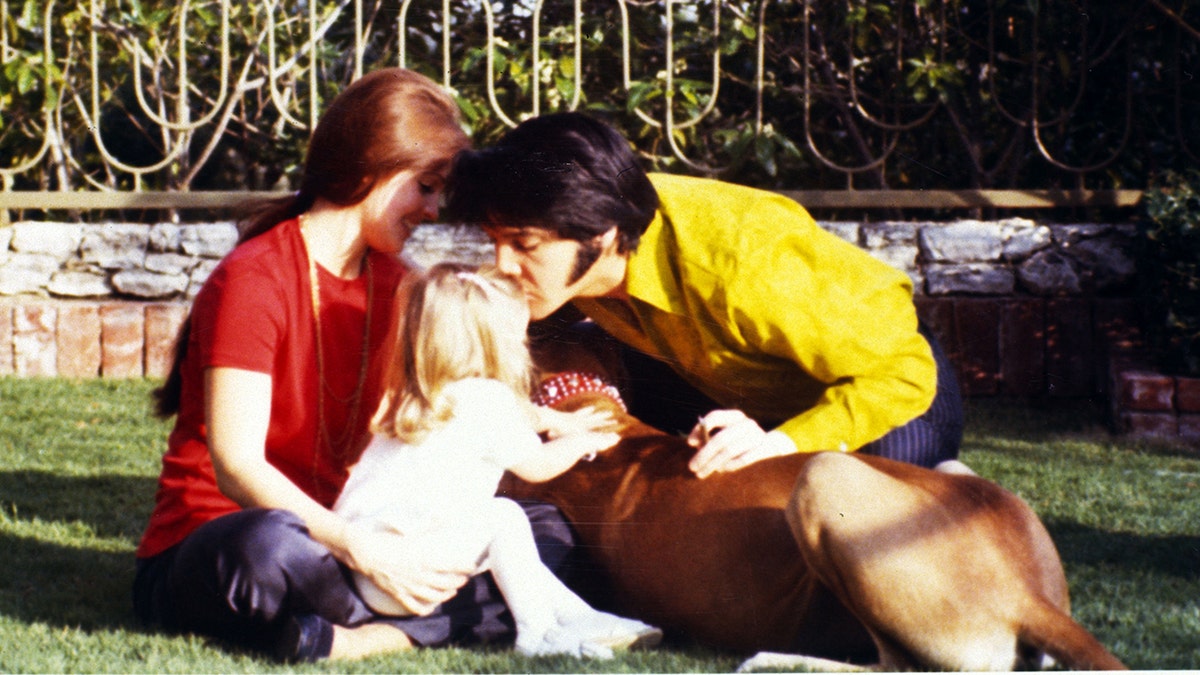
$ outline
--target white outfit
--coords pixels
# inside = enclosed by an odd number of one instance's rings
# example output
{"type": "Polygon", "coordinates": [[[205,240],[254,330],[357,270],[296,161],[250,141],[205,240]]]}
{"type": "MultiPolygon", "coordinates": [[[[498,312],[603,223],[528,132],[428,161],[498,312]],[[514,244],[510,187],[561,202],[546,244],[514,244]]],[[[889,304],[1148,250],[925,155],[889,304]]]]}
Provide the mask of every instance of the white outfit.
{"type": "MultiPolygon", "coordinates": [[[[353,469],[333,510],[350,521],[372,521],[378,529],[420,538],[419,552],[433,565],[448,569],[474,565],[477,571],[491,570],[517,623],[517,649],[529,654],[570,653],[582,656],[611,656],[610,646],[630,644],[658,630],[636,621],[597,612],[562,584],[539,560],[527,517],[517,504],[494,494],[505,471],[542,450],[542,443],[515,391],[498,381],[478,378],[454,382],[442,390],[452,403],[453,417],[418,444],[406,444],[397,439],[375,436],[353,469]]],[[[410,612],[357,571],[353,575],[363,600],[379,614],[405,615],[410,612]]]]}
{"type": "Polygon", "coordinates": [[[446,386],[442,393],[452,400],[453,417],[442,427],[431,432],[420,444],[408,445],[394,438],[375,436],[353,468],[333,510],[350,520],[371,519],[403,533],[435,529],[440,524],[469,522],[477,517],[479,505],[492,500],[504,472],[541,448],[542,443],[512,390],[496,380],[467,379],[446,386]]]}

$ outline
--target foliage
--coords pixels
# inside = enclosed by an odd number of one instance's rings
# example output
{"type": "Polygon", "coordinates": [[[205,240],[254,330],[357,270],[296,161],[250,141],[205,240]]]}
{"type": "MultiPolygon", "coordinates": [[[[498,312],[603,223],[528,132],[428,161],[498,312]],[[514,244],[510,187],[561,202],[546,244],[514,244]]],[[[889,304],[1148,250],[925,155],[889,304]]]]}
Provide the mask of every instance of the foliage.
{"type": "Polygon", "coordinates": [[[1200,170],[1169,174],[1163,184],[1148,192],[1145,198],[1145,218],[1139,228],[1138,263],[1151,316],[1148,326],[1152,342],[1166,367],[1179,374],[1200,375],[1200,170]]]}
{"type": "Polygon", "coordinates": [[[440,81],[448,73],[477,144],[490,143],[511,124],[531,114],[578,108],[606,116],[632,139],[649,164],[666,171],[713,174],[740,182],[779,188],[891,187],[896,188],[1054,188],[1147,186],[1150,175],[1195,164],[1200,83],[1186,75],[1200,66],[1200,8],[1178,0],[1080,0],[1063,4],[1014,0],[848,0],[836,3],[748,0],[678,2],[667,18],[664,1],[584,3],[576,39],[574,2],[517,0],[453,0],[445,23],[440,3],[422,0],[408,4],[362,0],[244,3],[227,0],[106,0],[93,20],[90,0],[0,0],[5,5],[3,62],[0,72],[0,169],[33,163],[10,178],[16,189],[270,189],[293,185],[313,113],[355,76],[359,52],[364,70],[404,62],[440,81]],[[227,27],[231,58],[226,69],[221,58],[227,27]],[[489,16],[497,43],[488,49],[489,16]],[[620,29],[628,24],[630,36],[627,49],[620,29]],[[310,19],[317,35],[309,50],[310,19]],[[185,71],[191,85],[177,86],[185,71]]]}
{"type": "MultiPolygon", "coordinates": [[[[279,672],[278,664],[192,636],[165,636],[137,625],[129,605],[134,548],[150,510],[168,426],[149,415],[150,381],[0,380],[0,532],[0,646],[0,672],[229,672],[250,673],[279,672]]],[[[1200,481],[1200,459],[1158,447],[1111,439],[1102,428],[1100,412],[1081,403],[1032,407],[992,400],[969,401],[963,459],[970,465],[1025,498],[1046,522],[1063,558],[1071,588],[1074,615],[1133,668],[1200,669],[1195,643],[1200,621],[1194,600],[1200,593],[1200,501],[1193,498],[1200,481]]],[[[428,649],[348,663],[291,666],[294,672],[528,672],[733,672],[740,656],[684,644],[647,652],[622,655],[612,662],[587,662],[564,658],[522,658],[503,648],[428,649]]]]}

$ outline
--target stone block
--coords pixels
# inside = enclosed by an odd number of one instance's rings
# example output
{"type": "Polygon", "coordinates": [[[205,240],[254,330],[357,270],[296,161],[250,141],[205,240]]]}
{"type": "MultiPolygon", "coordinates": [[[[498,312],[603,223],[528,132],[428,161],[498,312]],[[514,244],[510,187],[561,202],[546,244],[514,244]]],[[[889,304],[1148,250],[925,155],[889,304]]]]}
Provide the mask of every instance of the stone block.
{"type": "Polygon", "coordinates": [[[1164,413],[1175,413],[1175,378],[1151,371],[1139,370],[1127,370],[1116,374],[1116,389],[1113,393],[1119,410],[1164,413]]]}
{"type": "Polygon", "coordinates": [[[219,263],[217,260],[202,260],[193,268],[189,276],[189,282],[185,294],[188,300],[193,300],[209,276],[219,263]]]}
{"type": "Polygon", "coordinates": [[[127,378],[142,377],[144,373],[143,359],[144,347],[144,310],[141,304],[113,304],[104,304],[100,309],[101,327],[101,376],[107,378],[127,378]]]}
{"type": "Polygon", "coordinates": [[[5,304],[0,304],[0,377],[14,374],[13,353],[13,306],[5,304]]]}
{"type": "Polygon", "coordinates": [[[1020,219],[1013,219],[1003,228],[1004,236],[1003,256],[1005,260],[1016,262],[1022,261],[1034,254],[1049,247],[1054,242],[1050,227],[1036,225],[1031,221],[1020,219]]]}
{"type": "Polygon", "coordinates": [[[867,249],[867,252],[875,258],[907,274],[912,278],[920,276],[920,269],[917,261],[918,251],[915,246],[895,245],[895,246],[867,249]]]}
{"type": "Polygon", "coordinates": [[[59,261],[67,259],[77,253],[83,234],[83,226],[76,224],[45,222],[19,222],[12,226],[13,233],[10,245],[14,251],[30,254],[47,255],[59,261]]]}
{"type": "Polygon", "coordinates": [[[17,253],[11,255],[0,269],[0,295],[36,294],[42,292],[54,273],[59,269],[59,260],[49,255],[38,253],[17,253]]]}
{"type": "Polygon", "coordinates": [[[927,227],[921,230],[919,237],[920,247],[925,258],[930,261],[947,263],[990,262],[998,261],[1002,258],[1004,247],[1003,231],[995,223],[971,220],[964,220],[938,227],[927,227]]]}
{"type": "Polygon", "coordinates": [[[1067,295],[1077,295],[1082,291],[1083,283],[1080,273],[1071,257],[1056,249],[1047,249],[1037,253],[1019,265],[1016,270],[1016,276],[1022,288],[1035,295],[1044,296],[1067,295]]]}
{"type": "Polygon", "coordinates": [[[111,280],[113,287],[122,293],[127,295],[145,299],[161,299],[170,298],[186,291],[189,285],[189,277],[186,273],[172,274],[162,274],[141,269],[127,269],[114,274],[111,280]]]}
{"type": "Polygon", "coordinates": [[[1099,292],[1121,290],[1132,286],[1136,271],[1136,264],[1131,253],[1132,243],[1123,237],[1117,236],[1106,236],[1081,241],[1064,249],[1078,264],[1085,273],[1086,285],[1087,290],[1099,292]]]}
{"type": "Polygon", "coordinates": [[[1121,426],[1123,432],[1134,437],[1160,439],[1175,439],[1178,435],[1178,421],[1175,415],[1166,413],[1128,412],[1121,414],[1121,426]]]}
{"type": "Polygon", "coordinates": [[[859,244],[860,225],[855,222],[831,221],[819,221],[818,225],[823,229],[850,243],[857,245],[859,244]]]}
{"type": "Polygon", "coordinates": [[[145,309],[145,376],[150,377],[165,378],[169,373],[173,361],[176,339],[180,329],[188,314],[188,306],[183,304],[170,303],[148,305],[145,309]]]}
{"type": "Polygon", "coordinates": [[[129,269],[141,267],[145,258],[150,229],[145,225],[111,223],[86,227],[80,247],[80,257],[82,261],[106,269],[129,269]]]}
{"type": "Polygon", "coordinates": [[[1069,299],[1052,299],[1046,301],[1046,356],[1047,394],[1057,397],[1088,397],[1098,393],[1102,388],[1096,384],[1096,372],[1092,366],[1094,355],[1094,336],[1091,320],[1090,304],[1087,300],[1069,299]]]}
{"type": "MultiPolygon", "coordinates": [[[[919,249],[918,243],[919,233],[923,229],[922,224],[910,222],[884,221],[873,223],[862,224],[861,229],[864,247],[870,249],[878,249],[896,246],[903,246],[919,249]]],[[[941,227],[934,224],[926,223],[925,227],[941,227]]],[[[857,240],[847,240],[857,244],[857,240]]]]}
{"type": "Polygon", "coordinates": [[[101,323],[98,304],[66,304],[59,308],[56,336],[57,346],[57,374],[62,377],[75,378],[93,378],[99,375],[101,366],[101,323]]]}
{"type": "Polygon", "coordinates": [[[476,265],[494,261],[494,247],[486,235],[480,228],[472,226],[453,226],[438,224],[422,224],[415,228],[406,243],[402,256],[414,268],[421,269],[441,261],[453,261],[476,265]]]}
{"type": "Polygon", "coordinates": [[[1013,271],[1006,266],[988,263],[965,263],[963,264],[931,264],[926,266],[926,292],[931,295],[965,294],[976,295],[1007,295],[1013,293],[1016,283],[1013,271]]]}
{"type": "Polygon", "coordinates": [[[102,297],[110,295],[112,290],[106,275],[94,272],[68,270],[55,273],[47,285],[47,290],[54,296],[77,298],[102,297]]]}
{"type": "Polygon", "coordinates": [[[238,239],[238,229],[233,223],[216,223],[214,224],[188,225],[182,227],[180,234],[180,245],[182,252],[188,255],[212,258],[221,258],[234,248],[238,239]]]}
{"type": "Polygon", "coordinates": [[[959,299],[955,304],[955,321],[957,329],[957,339],[960,355],[958,364],[960,372],[960,382],[964,395],[994,395],[998,392],[999,369],[999,350],[1001,301],[987,299],[959,299]]]}
{"type": "Polygon", "coordinates": [[[1068,246],[1083,240],[1108,234],[1114,230],[1113,225],[1103,224],[1074,223],[1058,225],[1054,229],[1054,235],[1057,242],[1068,246]]]}
{"type": "Polygon", "coordinates": [[[1184,414],[1193,413],[1200,413],[1200,378],[1196,377],[1181,377],[1176,378],[1175,382],[1176,402],[1177,411],[1184,414]]]}
{"type": "Polygon", "coordinates": [[[150,253],[146,257],[144,266],[146,270],[163,274],[175,275],[188,273],[195,266],[195,259],[176,253],[150,253]]]}
{"type": "Polygon", "coordinates": [[[55,307],[47,303],[31,303],[15,307],[13,311],[13,373],[19,377],[54,377],[57,373],[56,334],[57,312],[55,307]]]}
{"type": "Polygon", "coordinates": [[[172,223],[159,223],[150,227],[147,243],[149,251],[163,253],[177,253],[181,250],[181,238],[182,226],[172,223]]]}
{"type": "Polygon", "coordinates": [[[1045,303],[1037,299],[1020,299],[1003,302],[1001,310],[1000,333],[1000,382],[1002,393],[1019,396],[1035,397],[1046,394],[1045,355],[1045,303]]]}

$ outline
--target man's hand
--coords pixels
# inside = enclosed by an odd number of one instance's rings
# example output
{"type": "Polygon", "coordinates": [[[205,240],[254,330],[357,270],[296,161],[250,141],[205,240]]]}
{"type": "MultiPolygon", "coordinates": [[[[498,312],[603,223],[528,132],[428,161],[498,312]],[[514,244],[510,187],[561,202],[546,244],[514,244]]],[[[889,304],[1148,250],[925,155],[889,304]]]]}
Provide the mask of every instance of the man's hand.
{"type": "Polygon", "coordinates": [[[687,438],[688,444],[699,450],[689,463],[689,467],[701,480],[716,472],[731,472],[767,458],[796,453],[796,447],[789,437],[778,431],[767,432],[755,421],[739,410],[715,410],[700,419],[687,438]]]}

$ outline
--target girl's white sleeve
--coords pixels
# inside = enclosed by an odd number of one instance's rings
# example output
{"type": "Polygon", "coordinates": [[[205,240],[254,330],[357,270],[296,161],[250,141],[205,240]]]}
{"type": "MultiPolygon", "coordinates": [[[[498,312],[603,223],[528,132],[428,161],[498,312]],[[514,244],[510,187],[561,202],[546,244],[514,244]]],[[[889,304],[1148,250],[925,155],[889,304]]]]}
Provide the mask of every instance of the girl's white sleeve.
{"type": "Polygon", "coordinates": [[[484,379],[473,379],[455,383],[453,391],[456,421],[466,422],[481,436],[484,458],[488,461],[507,469],[523,461],[530,453],[540,451],[543,443],[534,428],[528,412],[528,405],[523,403],[511,388],[496,380],[484,379]]]}

